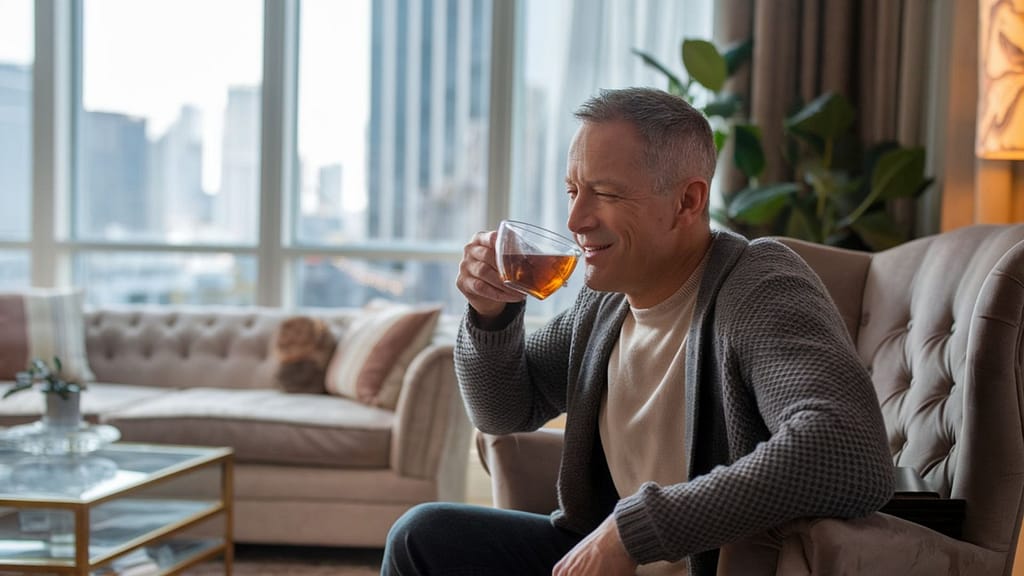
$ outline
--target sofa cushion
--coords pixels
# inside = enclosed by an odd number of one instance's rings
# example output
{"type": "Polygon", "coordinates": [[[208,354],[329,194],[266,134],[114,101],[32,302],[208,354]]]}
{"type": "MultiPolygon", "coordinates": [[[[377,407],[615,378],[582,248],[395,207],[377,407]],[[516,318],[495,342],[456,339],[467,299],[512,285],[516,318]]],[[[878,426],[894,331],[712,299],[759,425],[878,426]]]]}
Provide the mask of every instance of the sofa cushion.
{"type": "Polygon", "coordinates": [[[382,308],[369,308],[353,322],[338,344],[327,370],[326,388],[329,393],[356,400],[368,405],[393,410],[397,404],[405,372],[412,359],[430,343],[440,313],[441,307],[412,307],[395,305],[382,308]]]}
{"type": "MultiPolygon", "coordinates": [[[[169,393],[166,389],[142,386],[101,383],[90,383],[88,388],[81,394],[81,410],[84,420],[95,423],[99,421],[99,414],[107,413],[152,400],[157,397],[169,393]]],[[[0,426],[10,426],[33,422],[40,419],[45,407],[45,396],[41,392],[25,390],[0,401],[0,426]]],[[[13,385],[13,382],[0,383],[0,395],[13,385]]]]}
{"type": "Polygon", "coordinates": [[[83,316],[83,292],[79,290],[31,290],[22,292],[0,294],[0,380],[13,380],[17,372],[25,370],[32,358],[40,358],[51,364],[53,356],[59,357],[62,364],[62,375],[66,380],[78,382],[89,382],[95,379],[87,360],[83,316]]]}
{"type": "Polygon", "coordinates": [[[325,393],[325,378],[327,366],[336,347],[337,341],[329,326],[322,320],[306,316],[293,316],[284,320],[276,332],[274,342],[274,354],[279,364],[275,374],[277,386],[285,392],[318,394],[325,393]]]}
{"type": "Polygon", "coordinates": [[[390,436],[395,414],[343,398],[322,395],[290,394],[277,390],[250,390],[207,388],[192,388],[168,393],[152,400],[104,415],[101,420],[118,428],[124,441],[234,447],[236,461],[275,464],[350,468],[386,468],[389,464],[390,436]]]}

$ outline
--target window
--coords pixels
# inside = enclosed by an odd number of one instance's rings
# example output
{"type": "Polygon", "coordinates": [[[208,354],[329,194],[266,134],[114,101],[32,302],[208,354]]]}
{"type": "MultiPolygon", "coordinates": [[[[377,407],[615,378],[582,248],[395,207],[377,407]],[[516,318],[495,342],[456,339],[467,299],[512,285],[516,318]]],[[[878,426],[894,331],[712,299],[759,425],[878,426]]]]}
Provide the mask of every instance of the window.
{"type": "Polygon", "coordinates": [[[0,219],[0,290],[24,287],[30,285],[27,242],[30,238],[32,215],[31,207],[32,139],[32,73],[34,46],[32,0],[0,0],[0,206],[4,207],[4,217],[0,219]]]}
{"type": "MultiPolygon", "coordinates": [[[[70,236],[73,241],[118,246],[123,244],[255,246],[257,239],[259,188],[263,6],[259,0],[189,1],[82,0],[81,7],[81,100],[77,116],[76,163],[70,236]]],[[[87,287],[89,302],[142,302],[253,303],[252,257],[237,254],[110,252],[84,248],[74,251],[74,282],[87,287]]]]}
{"type": "Polygon", "coordinates": [[[482,224],[487,196],[488,89],[490,61],[491,0],[360,0],[356,1],[306,0],[301,5],[298,88],[298,164],[301,169],[291,206],[297,206],[292,243],[308,251],[321,251],[295,261],[298,303],[309,307],[359,303],[376,296],[406,301],[444,302],[453,310],[461,307],[462,298],[453,285],[458,265],[449,260],[482,224]],[[413,251],[426,246],[448,255],[443,262],[435,255],[412,261],[375,259],[373,247],[413,251]]]}
{"type": "MultiPolygon", "coordinates": [[[[566,150],[576,127],[570,111],[598,88],[660,82],[629,50],[637,46],[675,63],[683,35],[709,36],[711,2],[686,2],[686,12],[672,0],[566,0],[552,4],[537,0],[294,0],[85,0],[37,4],[29,0],[0,0],[0,145],[22,154],[0,154],[0,178],[21,178],[0,188],[4,201],[19,217],[0,223],[0,286],[17,277],[43,286],[70,282],[84,287],[91,304],[126,302],[292,306],[355,306],[376,298],[444,303],[449,312],[459,313],[465,302],[453,285],[465,241],[507,215],[564,230],[566,198],[562,189],[566,150]],[[37,82],[36,102],[72,101],[69,154],[34,160],[27,156],[33,134],[47,151],[51,128],[31,124],[32,7],[38,11],[35,29],[46,50],[46,69],[60,72],[62,80],[37,82]],[[67,179],[53,177],[55,192],[38,197],[35,220],[31,215],[30,174],[67,171],[67,179]],[[71,65],[58,66],[63,46],[71,65]]],[[[574,290],[563,290],[547,304],[531,304],[530,312],[545,314],[571,297],[574,290]]]]}

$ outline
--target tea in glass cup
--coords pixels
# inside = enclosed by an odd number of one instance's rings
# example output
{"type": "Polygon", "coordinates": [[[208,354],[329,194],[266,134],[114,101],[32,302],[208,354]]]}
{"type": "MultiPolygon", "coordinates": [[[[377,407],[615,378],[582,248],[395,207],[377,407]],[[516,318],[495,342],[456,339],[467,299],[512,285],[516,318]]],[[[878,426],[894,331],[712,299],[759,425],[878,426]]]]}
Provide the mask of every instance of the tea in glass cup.
{"type": "Polygon", "coordinates": [[[503,220],[499,225],[496,242],[497,265],[499,273],[504,284],[516,290],[543,300],[565,284],[570,277],[582,252],[573,241],[547,229],[515,220],[503,220]]]}

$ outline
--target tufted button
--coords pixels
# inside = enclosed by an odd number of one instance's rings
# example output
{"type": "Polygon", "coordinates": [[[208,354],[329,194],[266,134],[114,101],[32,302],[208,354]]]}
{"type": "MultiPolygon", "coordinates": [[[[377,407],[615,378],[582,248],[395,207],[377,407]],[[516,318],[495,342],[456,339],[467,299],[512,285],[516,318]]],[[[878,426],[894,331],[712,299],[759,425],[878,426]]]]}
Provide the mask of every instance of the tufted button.
{"type": "Polygon", "coordinates": [[[133,315],[130,321],[130,326],[132,327],[136,327],[140,325],[141,321],[141,316],[140,314],[137,314],[133,315]]]}
{"type": "Polygon", "coordinates": [[[244,325],[245,329],[250,329],[254,326],[256,321],[255,317],[251,316],[245,320],[244,325]]]}
{"type": "Polygon", "coordinates": [[[173,327],[177,324],[178,320],[178,316],[175,314],[171,314],[173,315],[168,316],[165,322],[165,324],[168,328],[173,327]]]}
{"type": "Polygon", "coordinates": [[[906,330],[909,331],[912,329],[913,325],[913,319],[909,319],[911,320],[908,320],[906,326],[906,330]]]}
{"type": "Polygon", "coordinates": [[[204,324],[209,327],[214,325],[216,321],[216,319],[212,316],[207,318],[204,324]]]}

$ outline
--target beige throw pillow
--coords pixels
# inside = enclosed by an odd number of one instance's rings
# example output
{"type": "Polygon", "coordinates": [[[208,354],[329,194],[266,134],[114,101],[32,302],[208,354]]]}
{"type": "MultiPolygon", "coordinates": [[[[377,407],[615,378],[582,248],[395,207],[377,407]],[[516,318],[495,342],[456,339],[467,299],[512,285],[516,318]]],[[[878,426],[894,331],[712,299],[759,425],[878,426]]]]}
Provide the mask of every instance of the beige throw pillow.
{"type": "Polygon", "coordinates": [[[32,359],[39,358],[51,363],[54,356],[61,358],[64,379],[79,382],[89,382],[95,379],[88,362],[85,345],[85,330],[82,310],[84,295],[81,290],[31,290],[17,293],[0,293],[0,380],[13,380],[17,372],[25,370],[32,359]]]}
{"type": "Polygon", "coordinates": [[[382,309],[365,310],[354,320],[339,342],[327,370],[326,385],[328,393],[350,398],[368,405],[392,410],[396,407],[406,369],[414,357],[428,345],[432,338],[440,313],[440,307],[412,308],[405,306],[392,306],[382,309]]]}

